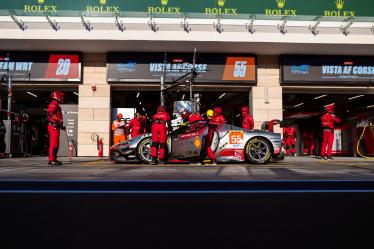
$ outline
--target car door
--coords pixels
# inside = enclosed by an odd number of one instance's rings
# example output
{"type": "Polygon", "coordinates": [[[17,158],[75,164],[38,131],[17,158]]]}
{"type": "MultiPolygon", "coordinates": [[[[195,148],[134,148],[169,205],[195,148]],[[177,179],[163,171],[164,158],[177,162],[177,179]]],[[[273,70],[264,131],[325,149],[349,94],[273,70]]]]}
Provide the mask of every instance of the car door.
{"type": "Polygon", "coordinates": [[[178,158],[188,158],[195,157],[199,156],[202,148],[203,143],[202,139],[207,133],[207,121],[203,120],[201,121],[197,121],[192,123],[188,123],[185,127],[178,130],[171,135],[172,143],[172,151],[173,157],[178,158]]]}

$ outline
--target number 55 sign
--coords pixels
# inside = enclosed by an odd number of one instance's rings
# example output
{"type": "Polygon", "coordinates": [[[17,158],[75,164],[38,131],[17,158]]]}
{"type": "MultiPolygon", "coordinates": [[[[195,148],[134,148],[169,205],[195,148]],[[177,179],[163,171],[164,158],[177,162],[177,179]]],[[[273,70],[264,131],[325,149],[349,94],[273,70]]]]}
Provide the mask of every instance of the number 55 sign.
{"type": "Polygon", "coordinates": [[[244,139],[244,135],[243,131],[234,130],[230,130],[229,133],[229,144],[242,144],[244,139]]]}

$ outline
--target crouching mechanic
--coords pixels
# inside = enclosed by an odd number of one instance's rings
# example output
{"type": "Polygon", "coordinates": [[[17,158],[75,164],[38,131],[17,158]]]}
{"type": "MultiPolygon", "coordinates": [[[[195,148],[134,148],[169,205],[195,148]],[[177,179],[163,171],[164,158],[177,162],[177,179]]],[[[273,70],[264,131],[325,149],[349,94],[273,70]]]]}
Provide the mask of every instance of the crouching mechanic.
{"type": "Polygon", "coordinates": [[[161,164],[165,164],[164,157],[165,159],[165,153],[167,138],[167,128],[171,129],[171,122],[170,115],[166,112],[166,108],[164,106],[160,106],[157,108],[157,112],[152,118],[152,126],[151,128],[152,138],[151,157],[152,155],[151,165],[156,165],[157,163],[157,153],[158,155],[158,163],[161,164]]]}
{"type": "Polygon", "coordinates": [[[202,120],[204,119],[197,113],[190,113],[190,112],[186,110],[182,110],[180,113],[180,114],[182,118],[184,123],[189,123],[202,120]]]}
{"type": "Polygon", "coordinates": [[[209,118],[208,130],[208,134],[205,140],[204,149],[203,147],[202,153],[207,153],[212,165],[216,165],[216,158],[214,153],[211,148],[212,143],[214,134],[219,125],[224,124],[226,121],[223,115],[222,114],[222,108],[220,107],[214,107],[213,110],[213,115],[211,110],[208,110],[207,115],[208,120],[209,118]]]}
{"type": "Polygon", "coordinates": [[[57,153],[59,149],[59,145],[60,129],[64,130],[67,129],[63,125],[63,119],[60,104],[62,104],[64,99],[64,93],[59,91],[54,91],[51,95],[51,101],[48,107],[48,124],[49,142],[50,140],[49,147],[49,152],[48,165],[53,166],[58,166],[63,164],[57,160],[57,153]]]}
{"type": "Polygon", "coordinates": [[[296,142],[296,136],[297,136],[296,132],[296,128],[292,126],[287,127],[283,128],[284,142],[286,149],[286,155],[289,156],[292,154],[294,156],[296,156],[296,150],[295,146],[296,142]]]}

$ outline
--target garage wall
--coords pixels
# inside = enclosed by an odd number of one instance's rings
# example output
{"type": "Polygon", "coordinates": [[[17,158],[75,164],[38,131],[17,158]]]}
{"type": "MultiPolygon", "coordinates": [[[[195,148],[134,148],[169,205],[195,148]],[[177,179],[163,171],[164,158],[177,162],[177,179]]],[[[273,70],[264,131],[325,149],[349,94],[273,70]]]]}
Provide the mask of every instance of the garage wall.
{"type": "MultiPolygon", "coordinates": [[[[283,105],[282,100],[282,88],[280,84],[279,56],[258,56],[258,83],[256,87],[253,87],[250,93],[250,105],[252,108],[252,114],[254,118],[255,122],[255,128],[260,129],[263,122],[272,120],[273,119],[278,119],[282,120],[283,117],[282,110],[283,105]]],[[[276,128],[275,132],[280,132],[280,128],[278,131],[276,128]]]]}
{"type": "Polygon", "coordinates": [[[110,119],[111,97],[110,85],[107,84],[106,79],[106,54],[94,54],[83,54],[83,83],[79,87],[78,121],[78,156],[97,156],[98,154],[96,142],[92,141],[91,136],[94,134],[98,134],[103,139],[104,145],[104,156],[109,156],[110,132],[110,119]],[[96,91],[91,90],[94,83],[96,86],[96,91]]]}

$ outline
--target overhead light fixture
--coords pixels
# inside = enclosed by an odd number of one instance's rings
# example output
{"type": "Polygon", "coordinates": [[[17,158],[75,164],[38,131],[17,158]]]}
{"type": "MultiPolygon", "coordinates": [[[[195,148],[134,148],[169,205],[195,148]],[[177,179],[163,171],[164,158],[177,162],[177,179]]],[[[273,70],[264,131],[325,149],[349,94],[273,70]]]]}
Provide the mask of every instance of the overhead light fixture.
{"type": "Polygon", "coordinates": [[[140,100],[139,103],[140,106],[142,104],[140,100]]]}
{"type": "Polygon", "coordinates": [[[145,112],[145,108],[143,106],[142,110],[145,112]]]}
{"type": "Polygon", "coordinates": [[[286,109],[282,109],[283,113],[285,110],[286,109]]]}
{"type": "Polygon", "coordinates": [[[137,92],[136,98],[139,98],[140,92],[137,92]]]}
{"type": "Polygon", "coordinates": [[[73,94],[77,95],[78,96],[80,95],[76,92],[73,92],[73,94]]]}
{"type": "Polygon", "coordinates": [[[304,105],[304,103],[301,103],[296,105],[293,107],[298,107],[304,105]]]}
{"type": "Polygon", "coordinates": [[[324,107],[331,106],[329,105],[334,105],[336,103],[329,103],[329,104],[322,106],[324,107]]]}
{"type": "Polygon", "coordinates": [[[183,94],[182,99],[183,101],[185,97],[185,94],[183,94]]]}
{"type": "Polygon", "coordinates": [[[238,115],[235,116],[238,117],[242,114],[238,114],[238,115]]]}
{"type": "Polygon", "coordinates": [[[328,95],[322,95],[315,97],[314,100],[315,100],[326,97],[328,95]]]}
{"type": "Polygon", "coordinates": [[[36,98],[37,98],[39,97],[35,94],[27,91],[28,94],[36,98]]]}
{"type": "Polygon", "coordinates": [[[374,105],[370,105],[365,108],[373,108],[374,106],[374,105]]]}
{"type": "Polygon", "coordinates": [[[226,94],[227,93],[224,93],[220,95],[219,98],[219,99],[223,98],[226,94]]]}
{"type": "Polygon", "coordinates": [[[347,99],[350,100],[362,97],[365,95],[358,95],[356,96],[354,96],[347,99]]]}

